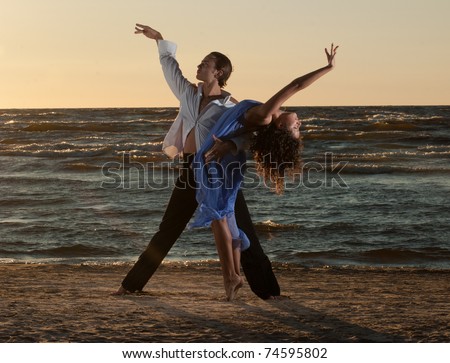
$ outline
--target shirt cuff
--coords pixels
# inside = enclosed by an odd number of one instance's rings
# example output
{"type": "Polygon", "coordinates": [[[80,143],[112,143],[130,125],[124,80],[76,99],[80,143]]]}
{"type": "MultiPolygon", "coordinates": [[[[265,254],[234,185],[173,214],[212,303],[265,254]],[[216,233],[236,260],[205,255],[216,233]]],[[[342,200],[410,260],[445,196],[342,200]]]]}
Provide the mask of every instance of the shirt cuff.
{"type": "Polygon", "coordinates": [[[171,56],[175,56],[177,48],[177,45],[174,43],[170,41],[164,40],[159,40],[158,43],[158,48],[160,56],[171,55],[171,56]]]}

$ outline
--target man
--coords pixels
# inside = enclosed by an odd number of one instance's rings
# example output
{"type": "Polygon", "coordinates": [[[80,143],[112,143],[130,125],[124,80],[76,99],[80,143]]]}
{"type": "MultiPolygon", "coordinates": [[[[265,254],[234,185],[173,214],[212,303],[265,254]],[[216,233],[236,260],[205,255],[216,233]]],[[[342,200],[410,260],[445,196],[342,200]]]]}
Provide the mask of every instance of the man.
{"type": "MultiPolygon", "coordinates": [[[[215,51],[206,56],[198,66],[196,78],[202,82],[195,86],[184,77],[175,58],[176,45],[163,39],[160,33],[148,26],[136,24],[135,33],[156,40],[159,52],[160,60],[166,81],[174,94],[180,102],[179,113],[163,142],[163,151],[172,158],[182,153],[185,163],[177,180],[158,231],[153,237],[145,250],[124,279],[121,286],[115,294],[120,295],[142,290],[185,228],[197,208],[195,183],[193,170],[189,167],[194,155],[219,117],[229,108],[234,106],[236,102],[223,88],[232,71],[231,63],[227,57],[215,51]]],[[[262,299],[275,298],[280,295],[280,289],[269,260],[263,251],[256,235],[242,191],[239,191],[236,201],[235,211],[238,227],[246,234],[250,241],[250,248],[243,252],[241,263],[248,282],[253,292],[262,299]]],[[[236,148],[237,140],[233,142],[219,142],[213,152],[213,157],[219,157],[232,148],[236,148]]]]}

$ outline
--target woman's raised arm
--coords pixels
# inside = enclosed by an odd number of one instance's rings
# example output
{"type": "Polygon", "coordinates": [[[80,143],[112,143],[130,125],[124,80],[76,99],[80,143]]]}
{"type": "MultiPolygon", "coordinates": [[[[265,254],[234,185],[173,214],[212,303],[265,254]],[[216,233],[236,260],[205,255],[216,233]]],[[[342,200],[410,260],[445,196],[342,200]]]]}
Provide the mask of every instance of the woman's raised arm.
{"type": "Polygon", "coordinates": [[[275,94],[266,102],[247,111],[245,118],[246,126],[250,127],[266,125],[270,123],[275,116],[276,118],[283,103],[299,91],[307,87],[334,68],[334,60],[338,46],[334,47],[333,43],[329,53],[327,48],[325,51],[327,56],[328,64],[324,67],[318,69],[295,79],[290,83],[275,94]]]}

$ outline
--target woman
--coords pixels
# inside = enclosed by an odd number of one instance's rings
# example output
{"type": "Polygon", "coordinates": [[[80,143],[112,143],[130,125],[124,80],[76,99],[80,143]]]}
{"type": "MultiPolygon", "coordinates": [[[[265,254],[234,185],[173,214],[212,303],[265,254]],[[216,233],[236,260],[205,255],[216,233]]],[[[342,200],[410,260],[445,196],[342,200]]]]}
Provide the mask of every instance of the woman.
{"type": "Polygon", "coordinates": [[[213,151],[209,151],[218,137],[224,139],[239,134],[256,131],[253,143],[251,147],[256,163],[258,172],[262,175],[266,182],[275,184],[276,193],[282,193],[284,184],[284,177],[288,169],[294,169],[299,166],[300,128],[301,123],[295,112],[284,112],[280,110],[282,104],[299,91],[307,87],[334,68],[334,60],[337,48],[332,43],[330,52],[325,48],[328,64],[323,67],[296,79],[280,90],[265,103],[249,100],[242,101],[233,108],[225,112],[211,131],[210,137],[204,143],[195,158],[195,168],[196,182],[201,185],[197,190],[197,200],[199,204],[195,220],[191,226],[205,226],[211,224],[222,267],[225,289],[228,300],[232,300],[243,283],[239,270],[240,250],[246,248],[238,242],[248,244],[244,235],[237,235],[233,208],[236,196],[243,178],[241,167],[245,162],[245,155],[242,151],[237,156],[229,155],[221,160],[220,164],[215,162],[210,163],[215,156],[213,151]]]}

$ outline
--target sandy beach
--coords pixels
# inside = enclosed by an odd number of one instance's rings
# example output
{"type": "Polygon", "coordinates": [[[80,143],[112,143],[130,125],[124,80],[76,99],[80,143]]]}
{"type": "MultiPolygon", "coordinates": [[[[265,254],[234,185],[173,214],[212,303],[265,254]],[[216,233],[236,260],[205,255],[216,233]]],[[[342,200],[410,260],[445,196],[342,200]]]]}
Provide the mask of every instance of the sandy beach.
{"type": "Polygon", "coordinates": [[[170,263],[162,266],[153,277],[143,293],[120,297],[109,295],[117,288],[130,265],[7,264],[0,266],[1,289],[0,296],[0,342],[158,342],[162,343],[213,342],[450,342],[450,270],[440,271],[405,269],[334,269],[330,268],[310,269],[279,265],[274,265],[283,293],[289,297],[278,301],[263,301],[256,297],[246,284],[240,291],[237,299],[232,302],[225,301],[219,265],[170,263]]]}

